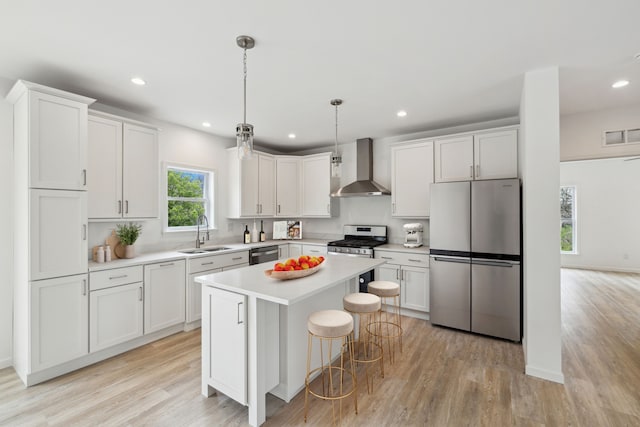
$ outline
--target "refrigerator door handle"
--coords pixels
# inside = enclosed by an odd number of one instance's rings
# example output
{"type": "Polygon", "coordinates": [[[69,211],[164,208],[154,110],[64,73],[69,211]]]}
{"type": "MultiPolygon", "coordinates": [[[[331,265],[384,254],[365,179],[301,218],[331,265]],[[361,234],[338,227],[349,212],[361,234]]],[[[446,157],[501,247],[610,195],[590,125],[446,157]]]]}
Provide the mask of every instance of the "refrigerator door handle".
{"type": "Polygon", "coordinates": [[[521,264],[518,262],[505,261],[501,261],[481,260],[473,259],[472,262],[473,264],[480,265],[492,266],[501,267],[507,267],[511,268],[512,267],[521,264]]]}
{"type": "Polygon", "coordinates": [[[468,264],[471,262],[469,258],[464,258],[448,256],[432,256],[435,262],[436,261],[451,262],[468,264]]]}

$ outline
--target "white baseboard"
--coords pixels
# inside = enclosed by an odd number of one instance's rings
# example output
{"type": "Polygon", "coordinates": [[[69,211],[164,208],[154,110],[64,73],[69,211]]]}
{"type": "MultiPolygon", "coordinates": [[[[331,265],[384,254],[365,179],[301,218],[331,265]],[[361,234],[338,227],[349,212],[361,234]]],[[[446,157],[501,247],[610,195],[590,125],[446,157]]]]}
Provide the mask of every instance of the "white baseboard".
{"type": "Polygon", "coordinates": [[[564,376],[562,372],[551,371],[541,368],[536,367],[529,365],[525,365],[525,373],[528,375],[555,382],[557,383],[564,384],[564,376]]]}
{"type": "Polygon", "coordinates": [[[628,268],[622,268],[606,266],[591,266],[575,265],[563,264],[560,268],[575,269],[589,270],[598,271],[628,273],[640,273],[640,269],[628,268]]]}
{"type": "Polygon", "coordinates": [[[1,359],[0,360],[0,369],[2,369],[13,366],[12,363],[12,359],[10,356],[9,358],[1,359]]]}

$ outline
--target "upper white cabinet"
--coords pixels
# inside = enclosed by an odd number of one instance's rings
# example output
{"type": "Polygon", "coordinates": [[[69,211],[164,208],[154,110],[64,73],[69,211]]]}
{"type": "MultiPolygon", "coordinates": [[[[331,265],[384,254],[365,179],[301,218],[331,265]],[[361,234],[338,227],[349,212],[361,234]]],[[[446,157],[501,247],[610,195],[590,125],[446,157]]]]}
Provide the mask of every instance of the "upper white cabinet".
{"type": "Polygon", "coordinates": [[[331,186],[330,153],[321,153],[323,154],[304,156],[302,160],[302,216],[311,217],[331,217],[334,213],[334,207],[331,196],[331,186]]]}
{"type": "Polygon", "coordinates": [[[142,218],[158,218],[158,194],[159,170],[157,129],[137,123],[130,123],[116,117],[93,112],[89,117],[89,167],[88,174],[89,204],[89,218],[95,219],[142,218]]]}
{"type": "Polygon", "coordinates": [[[25,144],[24,149],[17,149],[15,154],[16,166],[28,171],[28,182],[24,187],[51,189],[85,190],[87,183],[87,117],[88,105],[95,100],[24,81],[18,81],[6,98],[14,104],[15,138],[25,144]]]}
{"type": "Polygon", "coordinates": [[[435,182],[495,179],[506,178],[517,178],[518,174],[517,137],[517,128],[506,129],[482,132],[457,136],[435,139],[435,182]]]}
{"type": "Polygon", "coordinates": [[[391,180],[392,216],[405,218],[420,217],[428,217],[430,213],[430,185],[434,180],[434,170],[433,141],[422,140],[391,146],[391,170],[392,176],[391,180]]]}
{"type": "Polygon", "coordinates": [[[238,160],[236,147],[227,150],[229,170],[229,217],[234,218],[268,216],[275,216],[275,156],[257,152],[256,151],[250,159],[238,160]]]}
{"type": "Polygon", "coordinates": [[[284,216],[291,217],[300,215],[300,201],[301,191],[300,187],[301,165],[301,161],[300,157],[286,156],[276,156],[276,216],[284,216]]]}
{"type": "Polygon", "coordinates": [[[184,260],[178,260],[161,263],[144,265],[144,333],[148,334],[185,321],[185,295],[186,269],[184,260]]]}

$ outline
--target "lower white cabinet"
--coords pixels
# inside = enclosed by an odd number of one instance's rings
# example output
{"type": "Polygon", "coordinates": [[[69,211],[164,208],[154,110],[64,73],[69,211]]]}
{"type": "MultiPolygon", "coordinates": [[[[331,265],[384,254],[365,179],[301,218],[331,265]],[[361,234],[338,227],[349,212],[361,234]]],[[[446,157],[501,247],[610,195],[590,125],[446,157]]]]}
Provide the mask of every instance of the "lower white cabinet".
{"type": "Polygon", "coordinates": [[[144,265],[144,333],[148,334],[185,321],[185,279],[186,269],[184,259],[153,264],[144,265]]]}
{"type": "Polygon", "coordinates": [[[278,259],[284,259],[289,257],[289,246],[288,244],[278,245],[278,259]]]}
{"type": "Polygon", "coordinates": [[[293,244],[291,243],[287,246],[289,246],[288,250],[289,252],[288,257],[291,258],[295,258],[297,259],[301,254],[302,256],[303,245],[301,244],[293,244]]]}
{"type": "Polygon", "coordinates": [[[423,312],[429,312],[429,280],[428,255],[418,254],[401,253],[388,251],[375,251],[375,258],[386,259],[387,263],[377,268],[375,274],[375,280],[385,280],[395,282],[400,284],[401,288],[400,303],[402,308],[423,312]]]}
{"type": "Polygon", "coordinates": [[[125,342],[143,335],[143,282],[138,282],[98,290],[90,292],[89,304],[90,308],[89,334],[90,352],[95,352],[117,344],[125,342]]]}
{"type": "Polygon", "coordinates": [[[326,256],[327,254],[327,249],[326,245],[322,246],[321,245],[317,245],[303,244],[302,247],[302,254],[306,255],[315,256],[321,256],[319,255],[326,256]]]}
{"type": "Polygon", "coordinates": [[[202,284],[195,281],[195,278],[200,276],[223,271],[221,267],[217,269],[210,270],[189,274],[188,278],[187,289],[186,321],[188,323],[200,320],[202,315],[202,284]]]}
{"type": "Polygon", "coordinates": [[[34,372],[67,362],[84,355],[88,354],[88,321],[89,305],[88,278],[87,274],[77,275],[30,282],[31,342],[30,372],[34,372]]]}
{"type": "Polygon", "coordinates": [[[203,375],[209,385],[242,404],[247,406],[247,337],[246,314],[246,296],[239,294],[206,286],[203,292],[204,299],[203,308],[208,314],[205,318],[209,319],[208,323],[203,325],[203,343],[207,342],[212,345],[202,345],[203,357],[203,375]]]}

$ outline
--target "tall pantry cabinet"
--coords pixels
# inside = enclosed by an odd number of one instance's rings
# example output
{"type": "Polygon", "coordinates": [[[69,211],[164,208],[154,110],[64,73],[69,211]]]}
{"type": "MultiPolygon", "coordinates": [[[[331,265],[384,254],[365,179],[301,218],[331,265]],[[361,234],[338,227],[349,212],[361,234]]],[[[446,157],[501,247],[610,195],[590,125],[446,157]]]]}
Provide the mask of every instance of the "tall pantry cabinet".
{"type": "Polygon", "coordinates": [[[35,383],[49,372],[64,371],[63,364],[88,353],[88,295],[87,270],[88,254],[87,231],[87,122],[88,106],[95,100],[29,82],[19,80],[6,97],[14,106],[14,348],[13,362],[15,370],[26,385],[35,383]]]}

